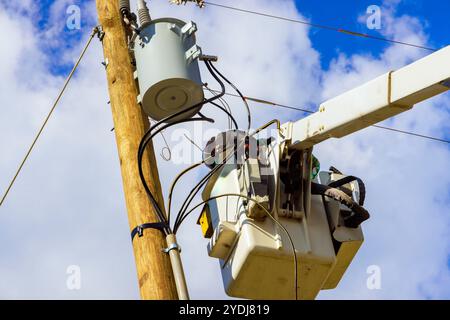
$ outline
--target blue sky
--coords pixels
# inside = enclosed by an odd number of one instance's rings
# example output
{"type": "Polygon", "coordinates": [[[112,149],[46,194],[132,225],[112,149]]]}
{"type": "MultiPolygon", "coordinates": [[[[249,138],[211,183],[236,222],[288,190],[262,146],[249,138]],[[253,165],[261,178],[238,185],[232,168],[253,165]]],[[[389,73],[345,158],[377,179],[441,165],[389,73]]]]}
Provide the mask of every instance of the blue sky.
{"type": "MultiPolygon", "coordinates": [[[[109,108],[101,45],[95,40],[82,64],[6,203],[0,210],[0,242],[12,245],[0,248],[0,298],[138,298],[135,273],[116,150],[109,108]],[[79,292],[68,291],[65,286],[66,267],[71,264],[80,265],[83,271],[83,290],[79,292]]],[[[350,137],[326,142],[314,149],[325,170],[330,164],[362,178],[368,187],[367,206],[373,217],[364,225],[366,241],[338,288],[322,294],[319,298],[450,299],[450,175],[447,169],[450,158],[450,149],[447,145],[369,128],[350,137]],[[380,265],[383,271],[383,291],[368,291],[365,285],[367,265],[380,265]]],[[[301,107],[305,105],[315,108],[318,103],[388,71],[418,59],[429,52],[318,29],[308,29],[301,25],[238,13],[211,7],[201,12],[193,6],[177,7],[168,5],[166,0],[153,0],[148,3],[156,17],[170,15],[197,22],[199,26],[198,42],[207,52],[220,56],[219,67],[248,95],[301,107]]],[[[0,44],[16,43],[7,50],[0,46],[0,149],[9,151],[0,156],[0,191],[4,188],[64,80],[95,22],[94,1],[71,0],[43,1],[24,0],[19,2],[0,0],[0,44]],[[65,27],[66,9],[71,3],[82,7],[82,30],[70,31],[65,27]]],[[[377,36],[390,36],[393,29],[400,38],[437,48],[448,45],[450,1],[432,0],[336,1],[286,0],[210,0],[216,2],[347,29],[377,36]],[[390,3],[396,10],[382,10],[382,30],[368,30],[360,18],[369,4],[384,7],[390,3]]],[[[183,247],[183,257],[193,298],[225,298],[217,262],[206,255],[206,242],[200,237],[195,221],[188,221],[179,237],[183,247]],[[200,277],[198,268],[205,270],[200,277]]],[[[450,135],[450,102],[448,93],[420,105],[388,122],[389,126],[442,137],[450,135]]],[[[303,114],[252,104],[256,125],[277,117],[283,121],[299,119],[303,114]]],[[[159,160],[163,186],[166,190],[173,174],[187,166],[159,160]]],[[[166,135],[171,144],[178,139],[170,130],[166,135]]],[[[237,120],[245,123],[245,113],[236,111],[237,120]]],[[[229,99],[233,108],[240,106],[239,100],[229,99]]],[[[189,180],[179,187],[181,191],[190,188],[189,180]]],[[[159,138],[155,147],[159,150],[162,144],[159,138]]]]}
{"type": "Polygon", "coordinates": [[[45,32],[55,28],[59,31],[52,35],[52,40],[57,42],[57,44],[49,41],[41,41],[40,46],[41,50],[46,53],[48,59],[47,69],[54,75],[65,75],[69,73],[72,67],[72,61],[62,61],[60,57],[80,43],[90,32],[96,23],[91,11],[87,14],[85,8],[93,5],[94,1],[88,0],[79,0],[67,1],[65,6],[60,9],[65,9],[70,5],[75,5],[81,8],[81,30],[70,30],[66,25],[64,18],[69,16],[65,10],[60,10],[57,21],[54,14],[52,15],[51,9],[55,2],[54,0],[39,0],[34,4],[39,8],[32,20],[37,30],[41,32],[45,32]]]}
{"type": "MultiPolygon", "coordinates": [[[[365,24],[358,22],[358,17],[366,12],[366,8],[371,5],[377,5],[381,6],[381,1],[366,0],[352,1],[323,1],[319,6],[317,1],[300,0],[296,0],[297,8],[314,23],[327,25],[346,29],[371,35],[380,36],[380,33],[375,30],[368,29],[365,24]]],[[[436,49],[448,44],[448,32],[449,28],[448,17],[448,12],[450,9],[450,3],[447,1],[433,0],[428,1],[424,0],[404,0],[399,3],[397,10],[398,15],[408,14],[417,17],[426,24],[426,31],[430,36],[430,44],[436,49]]],[[[311,33],[311,37],[314,42],[314,46],[320,50],[323,58],[322,63],[327,66],[330,60],[334,58],[337,50],[349,54],[365,52],[369,52],[375,55],[385,48],[388,44],[376,40],[372,40],[345,35],[340,35],[331,31],[314,29],[311,33]]]]}

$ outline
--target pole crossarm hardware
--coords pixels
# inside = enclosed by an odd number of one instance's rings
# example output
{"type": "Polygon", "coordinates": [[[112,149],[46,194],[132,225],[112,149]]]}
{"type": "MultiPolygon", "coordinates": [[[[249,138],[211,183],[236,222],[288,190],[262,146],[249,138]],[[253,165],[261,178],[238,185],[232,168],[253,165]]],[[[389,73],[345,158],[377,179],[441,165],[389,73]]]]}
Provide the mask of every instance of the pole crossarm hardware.
{"type": "Polygon", "coordinates": [[[323,103],[317,112],[296,122],[289,122],[283,125],[283,130],[291,140],[290,149],[307,149],[329,138],[340,138],[365,128],[403,112],[409,110],[416,104],[450,89],[450,45],[440,50],[398,70],[389,72],[356,88],[342,94],[323,103]]]}
{"type": "Polygon", "coordinates": [[[205,7],[205,1],[203,0],[170,0],[171,3],[178,5],[184,4],[185,6],[187,3],[188,2],[195,2],[198,7],[203,8],[205,7]]]}

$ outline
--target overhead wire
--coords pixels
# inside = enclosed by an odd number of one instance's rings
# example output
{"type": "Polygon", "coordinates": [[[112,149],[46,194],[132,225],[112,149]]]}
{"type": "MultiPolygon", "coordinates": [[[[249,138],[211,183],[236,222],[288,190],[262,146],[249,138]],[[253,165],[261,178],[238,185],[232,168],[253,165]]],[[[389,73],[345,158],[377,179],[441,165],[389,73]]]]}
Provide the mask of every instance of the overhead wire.
{"type": "Polygon", "coordinates": [[[176,185],[181,178],[186,174],[192,170],[198,167],[204,163],[204,161],[200,161],[192,165],[185,169],[176,176],[171,185],[169,190],[168,199],[168,214],[167,218],[168,224],[170,224],[171,214],[172,196],[176,185]]]}
{"type": "Polygon", "coordinates": [[[230,111],[229,111],[224,107],[223,107],[218,104],[214,102],[212,102],[210,103],[216,107],[221,110],[228,115],[229,120],[234,124],[236,131],[239,127],[236,120],[230,111]]]}
{"type": "Polygon", "coordinates": [[[353,36],[375,40],[407,46],[426,50],[431,51],[436,51],[437,49],[420,45],[392,39],[381,37],[371,35],[342,28],[308,22],[303,20],[289,18],[246,9],[239,8],[221,4],[210,2],[205,1],[205,4],[230,10],[256,15],[280,20],[300,24],[307,25],[314,28],[322,29],[341,33],[353,36]]]}
{"type": "MultiPolygon", "coordinates": [[[[239,9],[234,7],[224,6],[206,2],[208,4],[249,13],[258,14],[274,18],[291,21],[293,22],[307,24],[314,27],[318,27],[341,32],[352,35],[361,36],[378,40],[388,41],[394,43],[407,45],[420,48],[434,51],[434,49],[401,42],[367,35],[343,29],[339,29],[310,23],[303,21],[288,19],[271,15],[262,14],[257,12],[239,9]]],[[[288,109],[295,110],[307,113],[314,113],[314,111],[275,103],[260,99],[248,97],[244,97],[240,91],[213,66],[211,67],[229,84],[237,91],[238,95],[227,93],[224,94],[231,96],[240,97],[244,102],[247,108],[249,115],[249,130],[251,125],[251,118],[250,111],[247,100],[259,103],[269,104],[275,106],[288,109]]],[[[174,228],[176,231],[185,218],[183,214],[187,209],[195,196],[201,188],[209,179],[214,173],[210,172],[196,185],[184,202],[181,209],[181,215],[178,216],[174,228]]],[[[449,141],[442,139],[432,137],[396,129],[375,125],[376,128],[388,130],[433,140],[449,143],[449,141]]],[[[214,91],[206,87],[206,89],[212,93],[214,91]]]]}
{"type": "MultiPolygon", "coordinates": [[[[388,42],[423,49],[430,51],[437,51],[437,49],[414,44],[395,40],[386,38],[373,36],[366,34],[344,29],[321,24],[317,24],[306,21],[295,19],[249,10],[226,5],[205,1],[206,5],[214,6],[227,9],[266,17],[290,22],[307,25],[313,27],[343,33],[350,35],[388,42]]],[[[435,137],[403,130],[377,125],[373,125],[373,127],[399,133],[417,137],[450,144],[450,140],[435,137]]],[[[313,113],[315,112],[307,109],[299,108],[272,102],[261,99],[249,97],[244,97],[246,100],[264,104],[268,104],[279,107],[309,113],[313,113]]],[[[242,97],[242,94],[237,95],[226,93],[227,96],[242,97]]],[[[207,88],[211,91],[215,91],[215,90],[207,88]]]]}
{"type": "Polygon", "coordinates": [[[98,27],[94,27],[88,39],[86,44],[68,76],[65,81],[63,86],[58,95],[40,128],[37,133],[18,168],[15,173],[6,190],[0,202],[0,206],[2,206],[21,171],[26,162],[31,154],[36,144],[54,112],[74,75],[93,39],[100,31],[98,27]]]}
{"type": "MultiPolygon", "coordinates": [[[[231,114],[232,114],[232,112],[231,108],[228,103],[224,98],[220,98],[219,101],[226,110],[231,114]]],[[[229,129],[233,128],[232,127],[232,122],[233,122],[231,118],[229,117],[228,121],[229,129]]],[[[209,93],[214,95],[214,92],[208,88],[207,83],[204,88],[209,91],[209,93]]],[[[237,125],[234,126],[238,127],[237,125]]]]}
{"type": "Polygon", "coordinates": [[[407,131],[389,127],[377,125],[372,125],[372,127],[380,129],[386,130],[403,134],[417,137],[444,143],[450,144],[450,140],[448,140],[431,136],[407,131]]]}
{"type": "MultiPolygon", "coordinates": [[[[249,101],[256,102],[256,103],[269,105],[276,106],[282,108],[289,109],[297,111],[299,111],[307,113],[314,113],[314,111],[307,109],[290,106],[277,103],[262,99],[248,96],[244,96],[245,99],[249,101]]],[[[240,98],[240,96],[236,94],[226,92],[225,95],[232,97],[235,97],[240,98]]],[[[214,92],[218,92],[217,90],[213,89],[208,89],[214,92]]]]}

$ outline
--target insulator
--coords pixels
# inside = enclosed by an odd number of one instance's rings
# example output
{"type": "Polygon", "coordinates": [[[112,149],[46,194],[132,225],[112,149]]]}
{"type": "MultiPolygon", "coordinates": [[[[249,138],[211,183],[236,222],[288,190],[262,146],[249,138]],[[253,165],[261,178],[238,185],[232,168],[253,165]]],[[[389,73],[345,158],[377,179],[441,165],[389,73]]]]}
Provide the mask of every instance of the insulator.
{"type": "Polygon", "coordinates": [[[137,4],[138,11],[138,15],[141,28],[151,23],[151,19],[148,7],[147,6],[145,0],[138,0],[138,6],[137,4]]]}
{"type": "Polygon", "coordinates": [[[130,0],[119,0],[119,4],[120,12],[122,13],[131,11],[130,10],[130,0]]]}

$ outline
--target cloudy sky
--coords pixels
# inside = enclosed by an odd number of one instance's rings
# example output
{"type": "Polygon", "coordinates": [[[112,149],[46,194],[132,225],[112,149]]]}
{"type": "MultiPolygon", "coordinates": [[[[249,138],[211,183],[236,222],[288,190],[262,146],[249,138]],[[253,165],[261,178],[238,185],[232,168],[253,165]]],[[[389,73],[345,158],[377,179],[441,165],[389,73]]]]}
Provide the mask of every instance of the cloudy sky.
{"type": "MultiPolygon", "coordinates": [[[[106,83],[101,45],[94,41],[68,90],[6,202],[0,209],[0,298],[113,299],[138,299],[139,295],[120,174],[106,83]],[[67,268],[73,264],[81,269],[81,290],[67,290],[67,268]]],[[[366,206],[373,216],[364,224],[365,242],[337,289],[321,293],[319,299],[450,299],[450,150],[449,145],[371,128],[348,137],[319,144],[314,150],[324,169],[333,165],[342,171],[363,178],[368,190],[366,206]],[[369,290],[366,284],[368,267],[374,265],[381,269],[381,290],[369,290]]],[[[163,0],[154,0],[149,4],[153,17],[171,16],[198,22],[198,42],[204,52],[220,56],[218,67],[248,95],[289,105],[315,110],[321,102],[386,72],[401,67],[430,53],[426,50],[384,43],[213,7],[200,10],[192,5],[176,7],[163,0]]],[[[64,81],[96,21],[95,2],[90,0],[0,1],[0,190],[4,190],[64,81]],[[79,6],[81,15],[81,29],[71,30],[67,27],[67,9],[72,5],[79,6]]],[[[347,1],[343,4],[325,4],[310,0],[216,0],[215,2],[348,29],[436,48],[447,46],[450,28],[448,22],[449,2],[435,0],[347,1]],[[366,9],[370,4],[381,7],[381,29],[368,30],[366,9]]],[[[225,299],[218,262],[207,256],[206,244],[193,217],[183,225],[179,235],[191,298],[225,299]]],[[[444,94],[417,105],[413,110],[387,121],[384,125],[443,138],[450,138],[450,95],[444,94]]],[[[275,118],[286,121],[304,118],[304,113],[257,104],[251,104],[255,126],[275,118]]],[[[183,141],[175,131],[167,131],[166,135],[174,150],[173,162],[158,159],[164,188],[168,187],[175,173],[187,165],[177,163],[176,145],[183,141]]],[[[239,100],[227,98],[240,123],[245,124],[245,110],[239,100]]],[[[201,169],[179,187],[180,194],[207,170],[201,169]]],[[[223,120],[206,129],[224,129],[228,124],[223,120]]],[[[213,82],[202,67],[203,81],[213,82]]],[[[192,137],[201,145],[208,137],[192,137]]],[[[159,137],[156,152],[160,152],[162,145],[159,137]]],[[[206,109],[204,113],[214,116],[214,110],[206,109]]],[[[188,125],[186,133],[194,131],[188,125]]],[[[175,204],[183,199],[181,194],[175,204]]]]}

